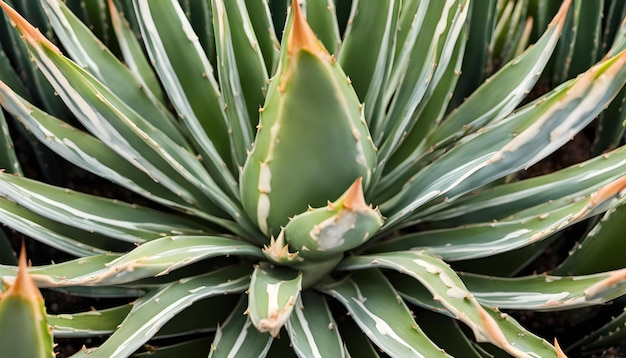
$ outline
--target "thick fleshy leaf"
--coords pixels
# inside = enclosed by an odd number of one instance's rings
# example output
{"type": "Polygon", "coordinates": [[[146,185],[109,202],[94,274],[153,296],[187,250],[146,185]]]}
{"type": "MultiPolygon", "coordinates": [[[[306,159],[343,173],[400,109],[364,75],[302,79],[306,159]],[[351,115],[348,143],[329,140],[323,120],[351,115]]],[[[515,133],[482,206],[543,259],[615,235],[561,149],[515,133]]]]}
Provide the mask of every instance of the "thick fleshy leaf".
{"type": "MultiPolygon", "coordinates": [[[[342,44],[337,18],[335,1],[331,0],[307,0],[304,9],[306,13],[307,20],[316,35],[324,45],[330,54],[337,54],[337,50],[342,44]]],[[[378,6],[377,2],[373,7],[378,6]]]]}
{"type": "Polygon", "coordinates": [[[201,225],[181,216],[176,216],[152,209],[70,190],[51,186],[37,181],[7,174],[0,174],[0,196],[8,199],[43,216],[67,225],[109,236],[116,239],[130,242],[139,243],[161,236],[184,234],[201,234],[210,230],[204,230],[201,225]]]}
{"type": "Polygon", "coordinates": [[[293,270],[275,267],[262,262],[259,266],[256,266],[250,283],[247,314],[249,315],[251,321],[260,332],[269,332],[273,337],[277,337],[281,329],[291,315],[302,288],[302,274],[293,270]]]}
{"type": "Polygon", "coordinates": [[[337,328],[337,324],[332,316],[325,298],[311,290],[306,290],[302,294],[297,302],[295,307],[286,324],[286,329],[295,352],[301,357],[321,358],[326,357],[334,357],[341,358],[345,357],[345,351],[337,328]]]}
{"type": "Polygon", "coordinates": [[[165,107],[143,83],[136,78],[134,74],[111,53],[80,20],[67,7],[64,2],[56,0],[46,0],[42,2],[57,36],[72,59],[75,62],[85,69],[106,86],[119,98],[134,109],[138,114],[144,118],[170,138],[179,146],[188,147],[186,141],[176,126],[174,119],[165,107]]]}
{"type": "Polygon", "coordinates": [[[397,0],[384,0],[374,2],[354,0],[351,14],[344,34],[344,38],[336,57],[339,63],[349,77],[360,100],[365,103],[365,117],[370,128],[374,129],[382,126],[385,108],[384,93],[391,70],[393,62],[395,34],[401,1],[397,0]],[[371,55],[363,56],[363,48],[368,48],[371,55]]]}
{"type": "Polygon", "coordinates": [[[380,148],[379,155],[379,167],[385,163],[402,142],[407,133],[415,126],[420,114],[437,85],[446,71],[450,62],[456,62],[457,58],[453,58],[459,37],[463,32],[469,10],[467,2],[463,0],[448,0],[444,1],[427,2],[428,8],[423,18],[416,16],[411,30],[417,34],[407,36],[414,39],[410,47],[411,53],[405,54],[410,58],[403,67],[399,69],[401,76],[397,79],[391,78],[389,82],[393,89],[397,85],[385,117],[385,127],[380,130],[372,129],[375,142],[380,148]]]}
{"type": "Polygon", "coordinates": [[[428,339],[418,326],[409,310],[402,300],[398,298],[398,294],[381,273],[376,270],[353,272],[349,277],[334,283],[321,285],[317,288],[340,301],[347,309],[351,316],[370,340],[382,350],[392,356],[403,357],[450,357],[428,339]]]}
{"type": "Polygon", "coordinates": [[[117,8],[113,0],[107,0],[112,26],[116,36],[117,43],[120,49],[125,64],[134,75],[137,80],[153,95],[154,99],[160,102],[164,102],[164,96],[157,77],[144,52],[142,47],[128,21],[117,8]]]}
{"type": "Polygon", "coordinates": [[[335,201],[322,208],[311,209],[292,218],[286,226],[280,235],[284,235],[290,247],[298,252],[298,256],[306,259],[321,260],[325,258],[332,257],[357,247],[366,242],[383,225],[383,218],[377,210],[366,204],[363,192],[361,179],[359,177],[342,196],[335,201]]]}
{"type": "Polygon", "coordinates": [[[319,207],[336,198],[359,177],[363,177],[364,186],[367,187],[375,161],[375,150],[362,115],[359,100],[345,75],[335,60],[315,37],[297,5],[292,10],[293,26],[288,26],[283,43],[280,68],[270,84],[266,102],[261,114],[260,124],[252,152],[248,157],[241,176],[241,197],[245,211],[265,234],[276,236],[287,222],[289,217],[305,211],[308,206],[319,207]]]}
{"type": "Polygon", "coordinates": [[[273,341],[272,335],[265,333],[261,333],[254,327],[249,317],[245,313],[247,301],[245,294],[226,320],[222,324],[218,326],[211,348],[209,358],[245,356],[264,357],[269,349],[273,341]]]}
{"type": "Polygon", "coordinates": [[[273,16],[279,15],[270,13],[270,7],[273,2],[250,0],[245,0],[248,9],[248,13],[255,15],[250,17],[250,21],[257,38],[259,47],[265,62],[265,66],[268,71],[268,76],[275,72],[278,61],[280,46],[276,34],[273,21],[273,16]]]}
{"type": "Polygon", "coordinates": [[[4,10],[9,14],[24,36],[27,45],[39,67],[83,125],[98,136],[118,153],[158,181],[167,186],[188,202],[198,205],[210,212],[229,211],[233,217],[239,217],[239,211],[236,207],[206,171],[194,155],[178,145],[159,130],[144,119],[100,82],[84,70],[61,55],[55,47],[22,18],[8,7],[4,6],[4,10]],[[218,209],[213,200],[225,206],[218,209]]]}
{"type": "Polygon", "coordinates": [[[460,275],[469,290],[481,304],[507,309],[513,309],[543,311],[553,311],[584,307],[603,304],[626,294],[626,269],[621,269],[591,275],[579,276],[571,276],[539,275],[523,277],[509,278],[490,277],[481,275],[465,274],[460,275]]]}
{"type": "Polygon", "coordinates": [[[9,130],[7,122],[4,115],[2,111],[0,111],[0,171],[4,171],[8,173],[17,174],[22,174],[21,167],[16,154],[11,136],[9,130]]]}
{"type": "Polygon", "coordinates": [[[515,182],[502,184],[472,193],[446,205],[436,204],[425,210],[424,221],[439,221],[454,224],[463,224],[501,219],[519,212],[553,200],[564,198],[573,198],[585,196],[623,175],[623,167],[626,163],[626,147],[621,147],[613,151],[573,166],[552,173],[515,182]]]}
{"type": "MultiPolygon", "coordinates": [[[[167,274],[171,271],[191,264],[195,262],[217,256],[240,255],[263,258],[261,250],[254,246],[235,239],[207,236],[178,236],[157,239],[142,245],[124,255],[96,255],[56,264],[36,267],[30,269],[31,274],[39,287],[90,286],[116,285],[167,274]]],[[[15,276],[15,267],[0,266],[0,277],[15,276]]]]}
{"type": "MultiPolygon", "coordinates": [[[[91,232],[55,221],[43,216],[37,214],[17,204],[13,201],[5,198],[0,198],[0,222],[8,227],[54,248],[78,257],[89,256],[95,254],[102,254],[113,251],[114,252],[126,251],[133,248],[130,242],[121,242],[117,240],[97,233],[91,232]]],[[[10,248],[8,253],[13,252],[10,248]]]]}
{"type": "MultiPolygon", "coordinates": [[[[344,259],[336,269],[341,270],[357,270],[378,267],[396,270],[417,280],[430,291],[433,298],[430,300],[442,305],[450,312],[452,316],[463,322],[471,328],[477,340],[490,342],[513,356],[525,356],[531,353],[540,355],[542,357],[557,357],[556,351],[549,343],[531,334],[519,335],[519,330],[512,329],[510,324],[500,325],[499,320],[505,321],[504,316],[495,321],[496,313],[490,312],[482,306],[465,286],[463,282],[458,276],[446,263],[436,256],[425,252],[413,251],[401,251],[365,256],[354,256],[344,259]]],[[[605,288],[598,286],[599,290],[605,288]]],[[[365,293],[360,293],[365,297],[365,293]]]]}
{"type": "Polygon", "coordinates": [[[217,62],[217,69],[220,87],[224,97],[225,105],[235,162],[239,165],[243,164],[253,142],[253,133],[252,128],[258,124],[258,110],[263,104],[267,87],[268,77],[263,58],[256,44],[256,38],[253,32],[248,13],[243,0],[227,1],[217,0],[212,2],[212,9],[216,40],[217,62]]]}
{"type": "Polygon", "coordinates": [[[564,1],[559,12],[555,16],[546,31],[536,43],[522,54],[507,64],[474,92],[462,105],[449,115],[439,128],[433,132],[429,139],[429,145],[442,145],[458,138],[467,133],[474,131],[488,123],[501,120],[514,110],[535,84],[548,61],[558,41],[568,9],[570,1],[564,1]]]}
{"type": "Polygon", "coordinates": [[[131,310],[115,332],[98,348],[81,351],[75,357],[109,357],[128,356],[139,348],[158,332],[159,328],[188,306],[201,299],[217,295],[222,295],[242,292],[248,287],[250,270],[247,266],[242,265],[238,266],[231,266],[200,276],[188,278],[171,284],[153,291],[134,302],[131,310]]]}
{"type": "Polygon", "coordinates": [[[0,293],[0,346],[16,358],[37,358],[54,357],[52,334],[47,322],[45,307],[42,295],[28,273],[24,245],[23,243],[17,276],[4,293],[0,293]]]}
{"type": "Polygon", "coordinates": [[[231,148],[223,102],[211,65],[177,0],[159,2],[158,6],[152,1],[137,1],[133,3],[142,34],[145,46],[163,86],[179,116],[191,135],[207,169],[227,194],[234,196],[236,182],[232,175],[234,168],[231,164],[231,148]],[[233,170],[225,170],[226,166],[233,170]],[[186,56],[179,56],[182,52],[186,56]]]}
{"type": "Polygon", "coordinates": [[[410,250],[415,249],[426,249],[438,255],[446,260],[464,260],[491,256],[495,254],[521,248],[549,237],[550,235],[590,217],[600,214],[610,208],[624,201],[619,198],[626,187],[626,176],[609,183],[589,195],[581,198],[568,198],[557,200],[533,207],[502,220],[455,227],[447,229],[429,230],[401,235],[374,245],[371,251],[377,252],[410,250]]]}
{"type": "Polygon", "coordinates": [[[578,78],[560,87],[505,119],[470,137],[415,175],[394,198],[381,205],[381,212],[390,216],[385,225],[390,228],[401,220],[407,221],[407,216],[415,215],[415,209],[438,197],[455,198],[496,179],[532,165],[568,141],[570,137],[585,127],[614,97],[626,81],[626,51],[619,55],[600,63],[578,78]]]}

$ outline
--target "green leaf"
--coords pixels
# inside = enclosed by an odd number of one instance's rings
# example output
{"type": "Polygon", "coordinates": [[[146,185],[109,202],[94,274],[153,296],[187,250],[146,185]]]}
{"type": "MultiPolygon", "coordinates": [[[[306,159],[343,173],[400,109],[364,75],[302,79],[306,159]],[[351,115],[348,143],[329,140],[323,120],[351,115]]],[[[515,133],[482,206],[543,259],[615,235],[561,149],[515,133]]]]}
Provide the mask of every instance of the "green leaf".
{"type": "Polygon", "coordinates": [[[117,330],[101,345],[97,348],[78,353],[75,357],[107,357],[128,356],[154,336],[162,325],[188,306],[201,299],[217,295],[230,294],[243,291],[248,287],[249,279],[249,268],[243,264],[239,266],[230,266],[201,276],[191,277],[154,290],[137,300],[128,314],[117,330]]]}
{"type": "Polygon", "coordinates": [[[621,269],[591,275],[571,276],[559,276],[546,274],[511,278],[492,277],[472,274],[460,274],[463,280],[476,299],[482,304],[507,309],[514,309],[544,311],[554,311],[585,307],[603,304],[626,294],[626,281],[625,274],[626,270],[621,269]]]}
{"type": "Polygon", "coordinates": [[[19,266],[16,279],[4,293],[0,293],[0,346],[5,350],[10,351],[12,356],[19,358],[51,358],[55,356],[51,331],[47,323],[45,307],[42,295],[28,273],[24,244],[22,244],[19,266]]]}
{"type": "Polygon", "coordinates": [[[17,157],[9,129],[8,124],[2,111],[0,109],[0,172],[4,171],[12,174],[23,175],[20,164],[17,157]]]}
{"type": "Polygon", "coordinates": [[[140,358],[144,357],[151,358],[169,358],[174,356],[178,356],[188,358],[192,358],[196,357],[201,358],[206,358],[206,352],[209,351],[210,341],[209,337],[202,337],[173,344],[153,346],[148,345],[146,352],[137,353],[132,355],[131,358],[140,358]]]}
{"type": "Polygon", "coordinates": [[[287,321],[293,310],[302,288],[302,273],[298,273],[293,270],[283,268],[273,267],[266,263],[262,263],[258,266],[256,266],[250,283],[248,304],[248,308],[247,312],[251,321],[260,332],[269,332],[274,338],[278,335],[281,328],[287,321]]]}
{"type": "Polygon", "coordinates": [[[276,16],[276,14],[270,14],[270,4],[272,1],[245,0],[249,15],[250,14],[255,14],[250,19],[251,24],[258,41],[258,45],[265,61],[265,66],[268,71],[268,75],[273,74],[278,64],[279,49],[280,45],[276,36],[272,15],[276,16]]]}
{"type": "Polygon", "coordinates": [[[117,8],[114,2],[109,0],[108,4],[112,27],[115,33],[116,39],[121,51],[124,63],[134,75],[135,77],[153,97],[158,102],[164,102],[164,95],[157,77],[153,69],[145,55],[140,43],[137,39],[135,32],[131,28],[129,22],[117,8]]]}
{"type": "Polygon", "coordinates": [[[624,267],[624,259],[621,253],[625,252],[626,244],[623,239],[623,224],[626,219],[626,205],[621,205],[606,212],[601,219],[586,236],[583,241],[577,244],[572,250],[569,255],[553,273],[563,275],[576,275],[596,273],[619,269],[624,267]]]}
{"type": "Polygon", "coordinates": [[[235,162],[239,165],[243,165],[248,152],[251,148],[254,136],[252,129],[258,122],[258,111],[262,106],[267,88],[268,76],[262,55],[256,45],[256,38],[252,31],[252,26],[243,0],[229,1],[217,0],[212,2],[213,8],[213,18],[216,38],[217,66],[219,82],[224,98],[235,162]]]}
{"type": "Polygon", "coordinates": [[[272,335],[265,333],[261,333],[254,327],[249,316],[245,315],[246,307],[246,297],[244,295],[223,324],[219,325],[211,347],[209,358],[244,356],[264,357],[267,353],[273,341],[272,335]]]}
{"type": "MultiPolygon", "coordinates": [[[[342,42],[337,21],[337,16],[336,12],[335,1],[329,0],[307,0],[304,8],[308,22],[315,33],[329,53],[333,54],[337,54],[337,50],[340,46],[342,42]]],[[[376,2],[372,7],[376,7],[380,4],[376,2]]]]}
{"type": "Polygon", "coordinates": [[[347,309],[351,316],[367,336],[382,350],[392,356],[405,357],[449,357],[444,352],[428,339],[417,325],[410,312],[395,290],[378,270],[369,270],[360,272],[354,272],[350,276],[335,283],[325,284],[317,287],[322,291],[340,301],[347,309]]]}
{"type": "Polygon", "coordinates": [[[53,329],[54,336],[58,338],[73,337],[99,336],[111,334],[120,324],[132,309],[132,303],[103,310],[95,310],[72,314],[67,314],[49,315],[47,317],[49,324],[53,329]]]}
{"type": "MultiPolygon", "coordinates": [[[[178,268],[184,267],[204,259],[221,256],[236,255],[250,256],[258,258],[263,258],[261,250],[254,246],[238,240],[211,236],[177,236],[157,239],[144,244],[124,255],[116,255],[110,254],[90,256],[57,264],[34,267],[29,270],[40,287],[86,286],[99,286],[114,285],[132,282],[141,279],[164,275],[178,268]]],[[[0,265],[0,276],[14,276],[16,271],[14,267],[0,265]]]]}
{"type": "Polygon", "coordinates": [[[527,209],[503,220],[466,225],[445,229],[429,230],[405,234],[381,242],[369,250],[374,252],[425,249],[434,253],[446,260],[465,260],[491,256],[495,254],[520,248],[547,238],[554,233],[590,217],[601,213],[624,201],[619,197],[624,190],[625,179],[621,178],[600,188],[590,195],[582,197],[567,198],[556,200],[527,209]]]}
{"type": "Polygon", "coordinates": [[[124,251],[132,249],[132,245],[128,243],[123,243],[117,240],[95,233],[87,231],[49,219],[47,217],[39,215],[23,207],[10,200],[0,198],[0,221],[4,225],[52,247],[75,256],[81,257],[88,256],[95,254],[103,254],[112,251],[124,251]]]}
{"type": "Polygon", "coordinates": [[[73,61],[88,71],[115,95],[158,129],[180,146],[190,147],[176,126],[174,120],[163,104],[156,98],[152,92],[146,91],[147,88],[142,81],[138,80],[133,73],[116,58],[105,45],[100,42],[93,34],[66,6],[63,2],[55,0],[47,0],[42,2],[56,34],[73,61]]]}
{"type": "Polygon", "coordinates": [[[442,146],[469,133],[473,132],[488,123],[500,121],[512,112],[527,95],[538,79],[554,50],[563,27],[568,8],[568,2],[564,2],[559,12],[554,18],[548,28],[538,41],[529,49],[506,65],[486,81],[465,100],[463,104],[453,111],[430,136],[426,148],[433,145],[442,146]]]}
{"type": "MultiPolygon", "coordinates": [[[[377,267],[392,269],[410,276],[418,281],[430,291],[434,301],[444,306],[454,317],[463,322],[471,328],[477,340],[490,342],[513,356],[524,356],[530,353],[538,354],[542,357],[556,357],[556,351],[549,343],[529,333],[522,336],[518,335],[520,331],[514,327],[516,323],[507,323],[500,326],[500,321],[505,322],[504,318],[494,319],[495,313],[481,306],[459,277],[446,263],[436,256],[425,252],[413,251],[401,251],[397,252],[385,253],[373,255],[348,257],[338,265],[337,270],[356,270],[377,267]]],[[[366,304],[370,299],[358,285],[362,296],[354,296],[367,298],[366,304]]],[[[388,297],[387,302],[392,302],[392,298],[388,297]]],[[[605,287],[597,286],[600,291],[605,287]]],[[[380,285],[374,289],[380,290],[380,285]]]]}
{"type": "Polygon", "coordinates": [[[369,127],[373,129],[372,133],[376,133],[376,129],[380,127],[384,116],[385,106],[383,94],[387,84],[393,62],[395,33],[401,0],[361,1],[357,0],[352,3],[352,11],[344,35],[343,42],[337,53],[337,60],[348,76],[360,100],[365,103],[365,117],[369,127]],[[369,49],[371,55],[363,56],[363,51],[365,47],[369,49]]]}
{"type": "Polygon", "coordinates": [[[317,358],[328,357],[345,357],[345,353],[341,338],[337,329],[337,324],[333,318],[325,298],[311,290],[306,290],[301,295],[297,302],[295,307],[287,322],[286,327],[287,332],[294,350],[300,357],[313,357],[317,358]]]}
{"type": "Polygon", "coordinates": [[[406,215],[415,215],[415,209],[437,197],[455,198],[503,176],[532,165],[568,141],[571,136],[584,128],[618,92],[626,81],[626,51],[595,66],[582,76],[521,109],[505,120],[501,121],[482,132],[471,136],[415,175],[395,197],[381,205],[381,212],[389,217],[385,225],[391,227],[401,219],[407,221],[406,215]]]}
{"type": "Polygon", "coordinates": [[[210,64],[177,0],[159,2],[158,6],[152,1],[139,1],[133,2],[146,49],[168,96],[182,121],[188,129],[206,165],[213,177],[217,179],[224,191],[229,194],[235,194],[235,181],[232,175],[234,171],[231,160],[231,148],[224,109],[224,102],[222,98],[210,64]],[[227,165],[233,172],[223,169],[227,165]],[[179,56],[182,52],[186,56],[179,56]]]}
{"type": "Polygon", "coordinates": [[[123,202],[52,186],[33,180],[6,174],[0,174],[0,196],[7,198],[18,204],[43,216],[61,223],[128,242],[139,243],[162,236],[182,234],[201,234],[210,230],[202,228],[198,223],[186,218],[169,214],[142,206],[127,204],[123,202]]]}

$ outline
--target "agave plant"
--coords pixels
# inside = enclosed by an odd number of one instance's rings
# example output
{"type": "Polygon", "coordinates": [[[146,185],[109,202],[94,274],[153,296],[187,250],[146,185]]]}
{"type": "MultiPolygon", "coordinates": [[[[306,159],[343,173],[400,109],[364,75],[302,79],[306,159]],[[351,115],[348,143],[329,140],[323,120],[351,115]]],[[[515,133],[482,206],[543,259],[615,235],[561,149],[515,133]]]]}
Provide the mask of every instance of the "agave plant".
{"type": "MultiPolygon", "coordinates": [[[[570,1],[565,1],[534,45],[510,59],[453,111],[448,111],[465,58],[469,27],[481,10],[469,0],[348,2],[321,0],[291,3],[279,41],[275,26],[284,18],[276,2],[246,0],[201,2],[189,18],[179,2],[138,0],[124,4],[107,3],[119,58],[60,0],[41,0],[57,45],[5,3],[0,5],[22,39],[13,45],[25,49],[64,105],[54,115],[33,104],[10,65],[1,67],[0,104],[32,137],[69,162],[147,199],[142,206],[58,187],[25,177],[5,125],[0,144],[6,173],[0,174],[0,223],[77,258],[69,261],[29,268],[37,286],[92,297],[129,297],[133,303],[97,311],[47,316],[55,337],[110,335],[102,345],[84,350],[74,356],[119,357],[134,355],[225,356],[377,357],[380,353],[398,357],[489,356],[488,349],[521,357],[563,357],[562,349],[531,333],[500,309],[552,311],[601,305],[626,294],[626,269],[619,251],[605,249],[619,241],[619,218],[624,209],[626,151],[621,147],[581,164],[533,179],[515,180],[514,175],[556,151],[604,110],[626,83],[624,37],[618,36],[603,58],[579,76],[520,107],[551,58],[567,18],[570,1]],[[568,227],[606,212],[604,218],[555,273],[513,277],[568,227]],[[604,250],[606,255],[594,260],[594,249],[604,250]],[[176,336],[174,345],[160,339],[176,336]]],[[[17,268],[9,264],[0,266],[0,274],[10,284],[17,268]]]]}

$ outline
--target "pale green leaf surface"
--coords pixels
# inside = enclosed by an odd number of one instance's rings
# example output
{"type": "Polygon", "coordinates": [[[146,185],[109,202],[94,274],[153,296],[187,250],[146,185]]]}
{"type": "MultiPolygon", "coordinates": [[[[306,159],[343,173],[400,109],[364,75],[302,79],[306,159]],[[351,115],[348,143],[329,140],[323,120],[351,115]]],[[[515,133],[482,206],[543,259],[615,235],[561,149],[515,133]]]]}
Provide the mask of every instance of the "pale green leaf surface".
{"type": "Polygon", "coordinates": [[[385,120],[385,127],[380,132],[373,128],[375,143],[380,144],[379,162],[383,164],[397,148],[400,144],[407,131],[411,130],[418,119],[418,114],[422,111],[427,99],[432,95],[436,85],[445,73],[449,63],[457,60],[452,58],[460,36],[465,25],[469,7],[464,0],[448,0],[446,1],[428,2],[428,8],[423,24],[416,24],[418,33],[410,55],[410,59],[407,63],[406,73],[399,80],[398,87],[386,113],[385,120]]]}
{"type": "MultiPolygon", "coordinates": [[[[480,305],[455,272],[441,259],[429,253],[414,251],[400,251],[373,255],[348,257],[338,265],[338,270],[356,270],[377,267],[392,269],[408,275],[417,280],[428,289],[436,301],[444,306],[454,317],[463,322],[471,328],[477,340],[489,342],[495,345],[514,356],[521,356],[541,352],[541,357],[556,357],[556,352],[553,347],[543,340],[531,334],[518,336],[519,331],[514,331],[508,326],[502,326],[490,316],[490,312],[480,305]]],[[[361,287],[362,297],[367,297],[361,287]]]]}
{"type": "Polygon", "coordinates": [[[124,244],[114,239],[98,234],[90,232],[68,225],[60,223],[37,214],[21,206],[10,200],[0,198],[0,222],[5,225],[29,237],[39,241],[52,247],[75,256],[81,257],[88,256],[95,254],[103,254],[110,251],[124,251],[132,248],[128,243],[124,244]]]}
{"type": "Polygon", "coordinates": [[[485,221],[504,218],[517,212],[531,208],[552,200],[585,196],[623,175],[623,168],[626,163],[626,147],[621,147],[610,152],[573,166],[541,176],[504,184],[471,193],[455,201],[445,204],[438,204],[425,210],[425,221],[450,221],[461,224],[465,223],[485,221]]]}
{"type": "Polygon", "coordinates": [[[63,2],[56,0],[47,0],[42,2],[57,36],[70,56],[72,60],[88,71],[108,88],[125,103],[130,106],[140,115],[161,131],[178,145],[184,147],[188,147],[186,141],[177,128],[171,115],[160,101],[156,99],[152,92],[147,92],[145,87],[128,68],[121,63],[66,6],[63,2]]]}
{"type": "MultiPolygon", "coordinates": [[[[336,54],[341,44],[341,40],[337,18],[335,5],[335,1],[331,0],[307,0],[304,9],[306,13],[307,21],[319,39],[324,45],[327,50],[330,54],[336,54]]],[[[371,7],[375,7],[379,5],[378,2],[371,7]]]]}
{"type": "Polygon", "coordinates": [[[181,342],[168,345],[152,346],[148,347],[148,350],[144,352],[133,354],[130,358],[164,358],[179,357],[192,358],[196,357],[201,358],[205,358],[210,346],[210,339],[207,337],[203,337],[190,340],[186,340],[181,342]]]}
{"type": "MultiPolygon", "coordinates": [[[[179,236],[175,237],[167,237],[154,240],[140,246],[125,255],[104,254],[87,257],[52,265],[38,266],[28,270],[39,287],[90,286],[114,285],[132,282],[141,279],[164,275],[174,270],[211,257],[231,255],[242,255],[263,258],[261,250],[254,246],[238,240],[211,236],[179,236]]],[[[0,277],[10,278],[15,275],[15,267],[0,265],[0,277]]]]}
{"type": "Polygon", "coordinates": [[[501,120],[512,112],[528,93],[535,84],[553,52],[562,29],[568,7],[564,4],[559,12],[554,18],[546,31],[536,43],[522,54],[507,64],[494,75],[486,81],[460,106],[451,113],[442,124],[429,137],[428,144],[441,146],[466,134],[474,131],[488,123],[501,120]]]}
{"type": "Polygon", "coordinates": [[[225,169],[230,166],[231,148],[228,133],[223,101],[211,66],[195,34],[177,1],[171,0],[157,3],[146,1],[137,1],[133,2],[145,45],[148,53],[164,88],[179,116],[188,129],[206,165],[213,177],[217,179],[224,191],[230,195],[236,195],[235,182],[231,171],[225,169]],[[180,56],[181,52],[187,55],[180,56]]]}
{"type": "Polygon", "coordinates": [[[191,277],[150,292],[133,303],[133,307],[119,327],[105,342],[96,349],[81,352],[74,357],[109,357],[128,356],[140,347],[158,332],[159,328],[188,306],[201,299],[217,295],[231,294],[244,291],[247,287],[249,282],[249,268],[244,265],[227,267],[201,276],[191,277]]]}
{"type": "Polygon", "coordinates": [[[590,69],[586,74],[546,95],[536,102],[528,105],[504,120],[475,135],[471,136],[413,177],[395,197],[381,205],[381,211],[389,217],[386,223],[388,228],[414,213],[415,209],[435,198],[440,197],[454,198],[501,177],[532,165],[568,141],[570,137],[585,127],[605,107],[621,88],[626,80],[626,53],[622,53],[618,56],[607,60],[590,69]]]}
{"type": "Polygon", "coordinates": [[[272,16],[276,16],[276,14],[270,14],[270,2],[253,0],[245,0],[248,9],[248,13],[255,15],[250,17],[250,21],[256,35],[258,41],[258,45],[265,61],[265,66],[268,71],[268,76],[273,74],[276,69],[278,62],[279,46],[280,46],[276,35],[272,16]]]}
{"type": "MultiPolygon", "coordinates": [[[[465,260],[491,256],[495,254],[520,248],[542,240],[563,229],[602,212],[615,205],[616,196],[620,196],[621,190],[606,197],[600,198],[602,192],[609,184],[588,196],[556,200],[527,209],[503,220],[487,222],[442,229],[421,231],[398,236],[374,245],[370,250],[375,252],[408,250],[415,249],[425,249],[437,254],[445,260],[465,260]]],[[[618,203],[624,201],[618,198],[618,203]]]]}
{"type": "Polygon", "coordinates": [[[255,267],[248,292],[248,314],[252,323],[261,332],[269,332],[272,336],[276,337],[291,315],[302,288],[302,274],[290,269],[275,267],[265,263],[255,267]]]}
{"type": "Polygon", "coordinates": [[[6,174],[0,174],[0,196],[8,198],[18,204],[43,216],[71,226],[109,236],[116,239],[130,242],[139,243],[162,236],[182,234],[201,234],[205,232],[201,225],[183,217],[169,214],[142,206],[128,204],[123,202],[52,186],[33,180],[6,174]]]}
{"type": "Polygon", "coordinates": [[[470,274],[460,274],[468,289],[481,304],[507,309],[533,310],[540,311],[553,311],[592,306],[605,303],[626,294],[626,284],[625,269],[596,274],[580,276],[558,276],[546,274],[512,278],[504,278],[470,274]]]}
{"type": "MultiPolygon", "coordinates": [[[[417,325],[410,312],[395,290],[378,270],[367,270],[369,271],[354,272],[348,277],[335,283],[325,284],[317,287],[322,291],[340,301],[347,309],[351,316],[372,342],[385,352],[392,356],[403,357],[449,357],[442,350],[433,343],[429,339],[417,325]]],[[[347,266],[342,264],[341,268],[347,266]]]]}
{"type": "Polygon", "coordinates": [[[351,14],[344,34],[344,38],[337,54],[337,60],[349,78],[361,102],[365,103],[365,117],[375,141],[377,130],[381,126],[384,115],[385,106],[383,93],[393,64],[395,30],[401,1],[397,0],[382,0],[374,2],[357,0],[353,2],[351,14]],[[369,56],[363,56],[363,48],[368,48],[369,56]]]}
{"type": "Polygon", "coordinates": [[[124,63],[145,88],[152,94],[154,99],[159,102],[164,102],[164,95],[157,77],[145,54],[134,32],[131,28],[127,18],[118,10],[113,1],[109,1],[108,4],[112,27],[115,33],[117,42],[123,57],[124,63]]]}
{"type": "Polygon", "coordinates": [[[341,358],[345,357],[345,352],[342,340],[338,331],[337,324],[332,316],[327,303],[326,298],[318,294],[311,290],[306,290],[301,295],[297,302],[295,307],[287,322],[286,327],[287,332],[294,350],[299,357],[308,358],[315,358],[334,357],[341,358]]]}
{"type": "Polygon", "coordinates": [[[245,356],[264,357],[267,353],[273,341],[272,335],[265,333],[261,333],[254,327],[248,315],[245,314],[246,310],[246,297],[244,294],[229,316],[223,323],[218,326],[216,334],[211,346],[209,357],[211,358],[245,356]]]}
{"type": "Polygon", "coordinates": [[[234,162],[239,165],[243,165],[248,151],[251,149],[254,135],[252,129],[258,122],[258,110],[263,105],[268,76],[260,51],[253,46],[256,42],[245,6],[242,1],[229,1],[217,0],[212,2],[213,8],[212,12],[216,38],[217,66],[219,83],[224,99],[234,162]]]}

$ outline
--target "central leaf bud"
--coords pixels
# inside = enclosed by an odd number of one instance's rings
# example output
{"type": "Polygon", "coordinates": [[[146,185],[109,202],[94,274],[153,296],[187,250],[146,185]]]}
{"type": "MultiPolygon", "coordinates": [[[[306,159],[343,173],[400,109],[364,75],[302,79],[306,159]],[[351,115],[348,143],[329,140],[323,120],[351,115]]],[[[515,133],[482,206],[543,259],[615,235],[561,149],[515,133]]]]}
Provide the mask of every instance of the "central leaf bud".
{"type": "Polygon", "coordinates": [[[277,72],[270,85],[264,107],[261,111],[257,135],[253,147],[244,166],[241,178],[241,195],[244,209],[266,235],[276,236],[292,216],[305,211],[309,206],[318,207],[337,197],[358,178],[362,176],[364,187],[368,185],[376,160],[376,151],[363,116],[362,106],[347,76],[317,38],[306,21],[298,6],[294,4],[286,28],[280,62],[277,72]]]}

